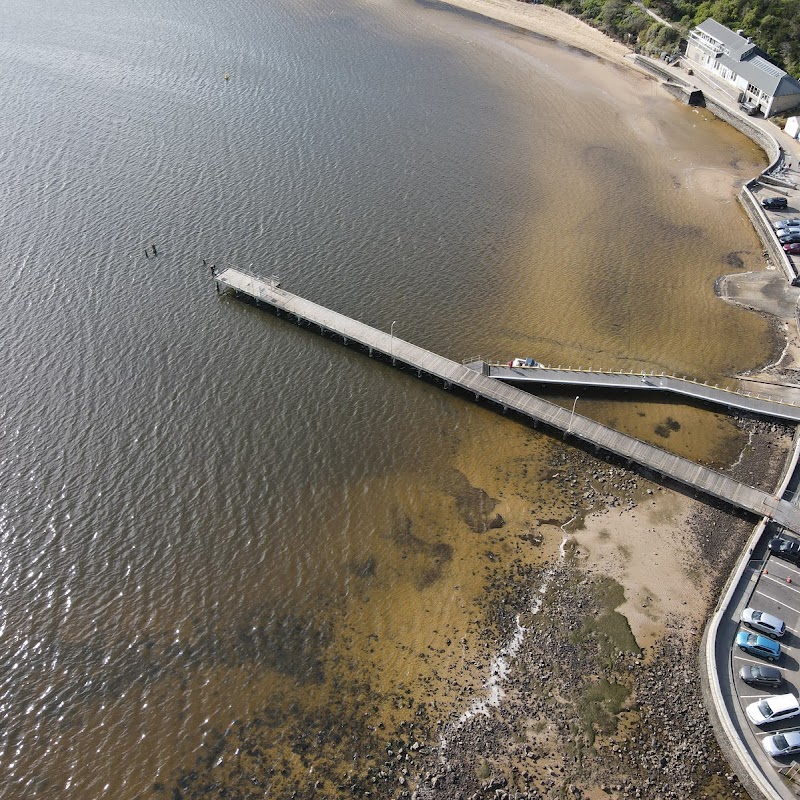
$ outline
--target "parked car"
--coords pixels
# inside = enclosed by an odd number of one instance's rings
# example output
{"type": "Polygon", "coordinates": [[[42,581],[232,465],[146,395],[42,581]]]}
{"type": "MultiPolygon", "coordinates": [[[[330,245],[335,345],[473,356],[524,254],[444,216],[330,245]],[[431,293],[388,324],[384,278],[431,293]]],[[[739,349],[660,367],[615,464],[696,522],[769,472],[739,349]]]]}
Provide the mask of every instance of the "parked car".
{"type": "Polygon", "coordinates": [[[784,209],[788,206],[787,197],[777,196],[775,197],[766,197],[761,200],[762,206],[766,209],[773,210],[784,209]]]}
{"type": "Polygon", "coordinates": [[[790,234],[784,235],[779,235],[779,240],[782,245],[789,244],[800,243],[800,233],[794,233],[790,234]]]}
{"type": "Polygon", "coordinates": [[[769,666],[757,664],[742,666],[739,673],[740,679],[749,685],[756,686],[775,687],[780,686],[783,682],[783,678],[782,674],[777,668],[769,666]]]}
{"type": "Polygon", "coordinates": [[[773,757],[778,757],[795,753],[800,752],[800,730],[790,730],[765,737],[762,741],[762,745],[767,754],[773,757]]]}
{"type": "Polygon", "coordinates": [[[800,226],[800,218],[789,218],[785,219],[779,220],[774,223],[774,227],[777,229],[781,229],[789,227],[796,227],[800,226]]]}
{"type": "Polygon", "coordinates": [[[787,235],[795,233],[800,232],[800,224],[793,224],[789,225],[785,225],[775,229],[778,236],[787,235]]]}
{"type": "Polygon", "coordinates": [[[755,103],[751,102],[743,102],[739,104],[739,109],[751,117],[759,113],[759,105],[755,103]]]}
{"type": "Polygon", "coordinates": [[[745,625],[774,639],[782,637],[785,633],[786,627],[784,621],[768,613],[749,607],[743,610],[741,614],[741,622],[745,625]]]}
{"type": "Polygon", "coordinates": [[[780,558],[795,564],[800,564],[800,541],[790,538],[777,537],[769,540],[768,547],[770,553],[780,558]]]}
{"type": "Polygon", "coordinates": [[[790,243],[788,244],[784,244],[783,247],[786,253],[792,255],[796,255],[800,254],[800,243],[790,243]]]}
{"type": "Polygon", "coordinates": [[[800,715],[800,703],[794,695],[790,694],[768,696],[747,706],[746,711],[747,716],[753,724],[760,726],[770,723],[781,721],[800,715]]]}
{"type": "Polygon", "coordinates": [[[780,645],[772,639],[742,630],[736,634],[736,645],[742,650],[751,655],[763,658],[768,661],[775,661],[780,657],[781,651],[780,645]]]}

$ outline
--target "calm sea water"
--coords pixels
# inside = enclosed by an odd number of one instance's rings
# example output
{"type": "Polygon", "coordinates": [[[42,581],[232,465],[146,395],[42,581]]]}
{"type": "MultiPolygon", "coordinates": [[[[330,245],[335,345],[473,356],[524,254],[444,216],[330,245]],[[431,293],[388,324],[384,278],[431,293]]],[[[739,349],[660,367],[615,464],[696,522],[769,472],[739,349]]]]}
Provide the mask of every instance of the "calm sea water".
{"type": "MultiPolygon", "coordinates": [[[[0,757],[2,797],[130,798],[168,792],[210,752],[214,743],[270,721],[262,741],[276,764],[320,723],[324,709],[341,717],[384,716],[424,670],[417,653],[448,629],[466,634],[482,584],[476,549],[454,498],[490,484],[524,450],[533,474],[558,445],[283,321],[215,294],[201,259],[226,260],[281,278],[287,288],[406,338],[452,357],[533,355],[547,362],[660,369],[716,378],[767,359],[771,345],[765,322],[713,299],[713,277],[734,267],[757,267],[759,246],[731,195],[717,191],[753,174],[762,157],[746,140],[664,96],[652,82],[619,73],[590,58],[440,9],[403,3],[174,0],[123,5],[93,0],[52,3],[6,0],[0,27],[0,266],[3,282],[0,436],[0,757]]],[[[702,458],[721,459],[737,444],[732,428],[699,413],[654,406],[644,415],[586,399],[587,407],[645,436],[660,413],[680,414],[688,437],[674,445],[702,458]]],[[[325,781],[339,752],[320,748],[308,759],[325,781]]],[[[534,479],[517,477],[528,497],[559,506],[534,479]]],[[[441,663],[467,659],[455,643],[441,663]]]]}

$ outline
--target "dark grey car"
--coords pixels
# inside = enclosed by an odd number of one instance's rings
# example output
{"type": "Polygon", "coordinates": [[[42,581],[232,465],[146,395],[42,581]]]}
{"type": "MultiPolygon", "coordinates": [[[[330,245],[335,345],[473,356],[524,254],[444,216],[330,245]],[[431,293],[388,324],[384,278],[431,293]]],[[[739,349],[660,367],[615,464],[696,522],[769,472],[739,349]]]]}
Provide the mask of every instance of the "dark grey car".
{"type": "Polygon", "coordinates": [[[795,564],[800,564],[800,541],[787,537],[775,537],[769,541],[768,546],[769,551],[777,557],[795,564]]]}
{"type": "Polygon", "coordinates": [[[782,674],[777,668],[764,665],[753,664],[751,665],[743,666],[740,671],[739,676],[745,683],[756,686],[775,687],[780,686],[783,682],[783,678],[782,674]]]}

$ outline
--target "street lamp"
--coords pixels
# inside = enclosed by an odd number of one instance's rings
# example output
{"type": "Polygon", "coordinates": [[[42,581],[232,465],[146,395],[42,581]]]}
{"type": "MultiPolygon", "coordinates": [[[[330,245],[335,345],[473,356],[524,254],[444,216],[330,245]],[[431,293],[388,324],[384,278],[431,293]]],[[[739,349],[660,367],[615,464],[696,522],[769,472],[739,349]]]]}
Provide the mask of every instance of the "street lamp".
{"type": "Polygon", "coordinates": [[[393,348],[393,344],[394,332],[393,334],[395,323],[396,325],[396,320],[392,322],[390,328],[390,355],[392,358],[393,364],[394,362],[393,348]]]}

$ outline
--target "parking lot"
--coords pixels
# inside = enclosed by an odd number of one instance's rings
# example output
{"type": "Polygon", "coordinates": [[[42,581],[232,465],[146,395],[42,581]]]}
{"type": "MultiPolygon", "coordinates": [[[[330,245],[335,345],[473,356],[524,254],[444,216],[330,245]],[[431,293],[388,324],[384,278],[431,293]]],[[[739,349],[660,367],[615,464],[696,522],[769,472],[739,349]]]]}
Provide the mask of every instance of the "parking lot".
{"type": "MultiPolygon", "coordinates": [[[[745,740],[754,758],[776,785],[783,785],[784,791],[788,788],[779,776],[795,763],[800,765],[800,755],[776,758],[769,757],[763,749],[762,741],[766,736],[781,732],[800,729],[800,715],[785,721],[756,726],[747,719],[745,710],[748,705],[770,695],[791,693],[800,697],[800,567],[769,554],[765,562],[753,562],[752,580],[755,584],[748,599],[744,597],[737,610],[738,615],[746,605],[771,614],[786,622],[786,634],[779,639],[782,655],[773,663],[745,653],[732,642],[731,663],[733,687],[738,698],[738,718],[745,740]],[[740,667],[753,664],[775,666],[782,671],[784,682],[779,688],[764,689],[746,684],[739,676],[740,667]]],[[[740,624],[735,631],[758,632],[740,624]]]]}

